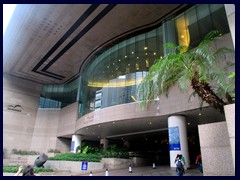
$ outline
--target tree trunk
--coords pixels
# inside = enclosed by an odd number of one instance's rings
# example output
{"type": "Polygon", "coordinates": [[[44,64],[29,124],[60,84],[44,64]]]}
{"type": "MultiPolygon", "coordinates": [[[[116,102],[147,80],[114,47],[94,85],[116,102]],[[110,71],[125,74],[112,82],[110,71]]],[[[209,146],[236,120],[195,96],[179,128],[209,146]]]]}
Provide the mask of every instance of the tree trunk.
{"type": "Polygon", "coordinates": [[[211,89],[208,83],[200,82],[198,79],[194,78],[193,78],[191,82],[193,88],[196,92],[203,100],[204,101],[221,113],[224,114],[224,105],[225,105],[224,101],[217,96],[211,89]]]}

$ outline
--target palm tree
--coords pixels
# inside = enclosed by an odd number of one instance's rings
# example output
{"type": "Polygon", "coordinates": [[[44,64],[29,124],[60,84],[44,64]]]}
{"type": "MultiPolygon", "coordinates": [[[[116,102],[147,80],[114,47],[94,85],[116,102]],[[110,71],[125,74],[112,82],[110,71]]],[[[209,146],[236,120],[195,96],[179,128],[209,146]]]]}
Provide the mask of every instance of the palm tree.
{"type": "Polygon", "coordinates": [[[196,49],[190,49],[185,46],[179,46],[170,43],[166,44],[166,48],[170,51],[167,55],[157,61],[149,70],[148,74],[140,84],[137,90],[137,97],[144,105],[148,105],[150,101],[163,94],[168,95],[168,92],[171,87],[177,84],[184,93],[191,86],[196,94],[204,101],[213,107],[218,111],[222,113],[224,112],[223,105],[234,102],[232,98],[226,90],[227,84],[230,83],[226,81],[226,74],[227,68],[233,65],[227,61],[225,56],[230,53],[234,55],[234,51],[227,48],[222,48],[216,49],[213,42],[222,35],[217,31],[212,31],[205,36],[205,37],[196,49]]]}

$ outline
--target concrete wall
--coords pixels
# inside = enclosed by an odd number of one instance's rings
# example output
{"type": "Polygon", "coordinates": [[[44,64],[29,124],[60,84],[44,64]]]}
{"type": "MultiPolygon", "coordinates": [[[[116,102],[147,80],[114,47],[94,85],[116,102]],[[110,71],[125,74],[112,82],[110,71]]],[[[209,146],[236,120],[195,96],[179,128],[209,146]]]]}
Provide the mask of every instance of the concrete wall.
{"type": "Polygon", "coordinates": [[[231,149],[230,146],[228,132],[226,122],[217,122],[219,123],[214,123],[202,125],[198,125],[199,133],[200,145],[202,157],[203,171],[203,175],[206,176],[234,176],[235,174],[233,166],[231,149]],[[222,165],[220,161],[224,161],[222,165]]]}
{"type": "Polygon", "coordinates": [[[77,102],[61,109],[59,122],[58,127],[57,135],[60,136],[65,135],[69,135],[71,137],[73,136],[71,135],[75,133],[75,129],[76,123],[78,112],[78,104],[77,102]]]}
{"type": "Polygon", "coordinates": [[[104,164],[104,168],[113,169],[117,169],[128,168],[129,166],[129,165],[133,166],[133,162],[132,159],[128,159],[114,158],[102,158],[101,162],[104,164]]]}
{"type": "MultiPolygon", "coordinates": [[[[198,108],[199,108],[200,104],[200,100],[196,97],[192,97],[191,102],[188,101],[189,97],[193,90],[189,89],[186,93],[182,93],[176,85],[170,90],[168,98],[165,96],[161,96],[159,101],[156,103],[153,102],[148,109],[146,108],[141,108],[138,102],[113,106],[102,109],[88,114],[79,118],[76,124],[76,129],[78,129],[86,127],[100,123],[130,119],[136,118],[147,117],[154,117],[167,115],[198,108]]],[[[202,107],[208,106],[205,102],[202,107]]]]}
{"type": "Polygon", "coordinates": [[[10,153],[13,148],[24,150],[29,150],[31,145],[32,137],[34,129],[37,113],[39,98],[41,89],[41,85],[30,81],[17,78],[4,74],[3,79],[3,147],[8,151],[4,153],[10,153]],[[10,110],[8,108],[15,105],[20,105],[22,108],[17,107],[21,110],[21,112],[10,110]]]}
{"type": "Polygon", "coordinates": [[[68,152],[70,148],[71,142],[71,136],[75,131],[75,125],[77,117],[77,103],[74,103],[60,110],[52,109],[38,109],[38,105],[41,91],[42,85],[26,80],[24,80],[17,78],[4,74],[3,79],[3,138],[4,158],[8,158],[9,154],[10,154],[12,149],[15,148],[19,150],[36,151],[47,153],[48,149],[57,149],[63,152],[68,152]],[[17,107],[16,109],[21,111],[14,111],[8,108],[13,106],[19,105],[22,107],[17,107]],[[62,135],[69,135],[69,138],[57,137],[62,135]]]}
{"type": "Polygon", "coordinates": [[[55,149],[56,147],[58,125],[60,116],[60,110],[50,109],[39,109],[37,115],[35,124],[34,129],[31,145],[31,150],[33,150],[37,151],[41,153],[47,153],[49,149],[55,149]]]}
{"type": "Polygon", "coordinates": [[[88,170],[81,170],[82,162],[68,161],[57,161],[49,160],[43,165],[47,168],[52,168],[54,170],[62,170],[69,171],[81,174],[82,173],[90,173],[90,171],[103,170],[104,166],[104,164],[100,162],[88,162],[88,170]]]}
{"type": "Polygon", "coordinates": [[[60,110],[54,109],[39,109],[37,115],[36,122],[34,127],[34,131],[31,145],[31,149],[38,151],[42,153],[47,153],[49,149],[56,149],[61,151],[62,152],[69,152],[71,143],[71,138],[62,138],[58,138],[59,136],[64,135],[64,136],[69,135],[69,137],[75,132],[75,125],[77,117],[77,107],[78,107],[77,103],[74,103],[60,110]]]}
{"type": "Polygon", "coordinates": [[[232,39],[234,46],[235,49],[235,5],[233,4],[225,4],[225,8],[227,16],[228,22],[228,26],[229,24],[232,39]]]}
{"type": "Polygon", "coordinates": [[[232,155],[232,157],[234,168],[235,171],[235,104],[236,103],[224,106],[224,108],[226,119],[227,126],[229,138],[232,155]]]}

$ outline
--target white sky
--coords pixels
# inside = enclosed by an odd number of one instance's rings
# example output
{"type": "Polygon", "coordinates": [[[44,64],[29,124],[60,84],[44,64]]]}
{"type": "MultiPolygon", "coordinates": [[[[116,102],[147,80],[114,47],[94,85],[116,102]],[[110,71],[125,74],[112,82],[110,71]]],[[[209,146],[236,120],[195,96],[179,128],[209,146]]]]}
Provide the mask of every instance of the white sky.
{"type": "Polygon", "coordinates": [[[4,36],[5,31],[10,20],[16,6],[16,4],[3,4],[3,34],[4,36]]]}

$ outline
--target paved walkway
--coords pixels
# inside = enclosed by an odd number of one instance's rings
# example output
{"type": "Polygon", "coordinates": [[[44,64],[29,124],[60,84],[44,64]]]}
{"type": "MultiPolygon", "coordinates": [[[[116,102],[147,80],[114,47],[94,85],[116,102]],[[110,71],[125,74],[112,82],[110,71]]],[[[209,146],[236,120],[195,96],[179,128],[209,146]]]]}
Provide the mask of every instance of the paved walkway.
{"type": "MultiPolygon", "coordinates": [[[[177,176],[177,174],[175,170],[175,168],[171,168],[168,166],[157,166],[156,169],[151,168],[153,167],[147,166],[143,166],[145,167],[133,167],[132,169],[132,173],[130,173],[128,172],[128,168],[124,169],[110,170],[108,172],[108,176],[177,176]]],[[[76,173],[72,173],[68,171],[61,171],[57,172],[42,172],[35,175],[38,176],[89,176],[89,173],[84,173],[86,174],[80,173],[82,174],[75,172],[76,173]]],[[[198,168],[193,168],[195,169],[191,169],[187,170],[184,176],[202,176],[202,174],[200,173],[198,168]]],[[[92,175],[93,176],[105,176],[105,170],[95,172],[93,170],[92,175]]],[[[15,174],[13,173],[3,173],[3,176],[12,176],[15,174]]]]}
{"type": "MultiPolygon", "coordinates": [[[[155,169],[152,169],[154,168],[147,166],[143,166],[145,167],[133,167],[132,169],[132,173],[129,173],[128,171],[128,167],[127,169],[109,170],[108,173],[109,176],[177,176],[177,174],[175,168],[171,168],[168,166],[160,166],[155,169]]],[[[184,176],[202,176],[202,174],[200,173],[198,168],[194,168],[196,169],[191,169],[187,170],[184,176]]],[[[105,171],[100,171],[102,172],[97,171],[99,172],[92,172],[92,175],[95,176],[105,176],[105,171]]],[[[89,176],[89,172],[88,174],[80,174],[82,175],[75,173],[77,174],[72,174],[72,176],[89,176]]]]}

